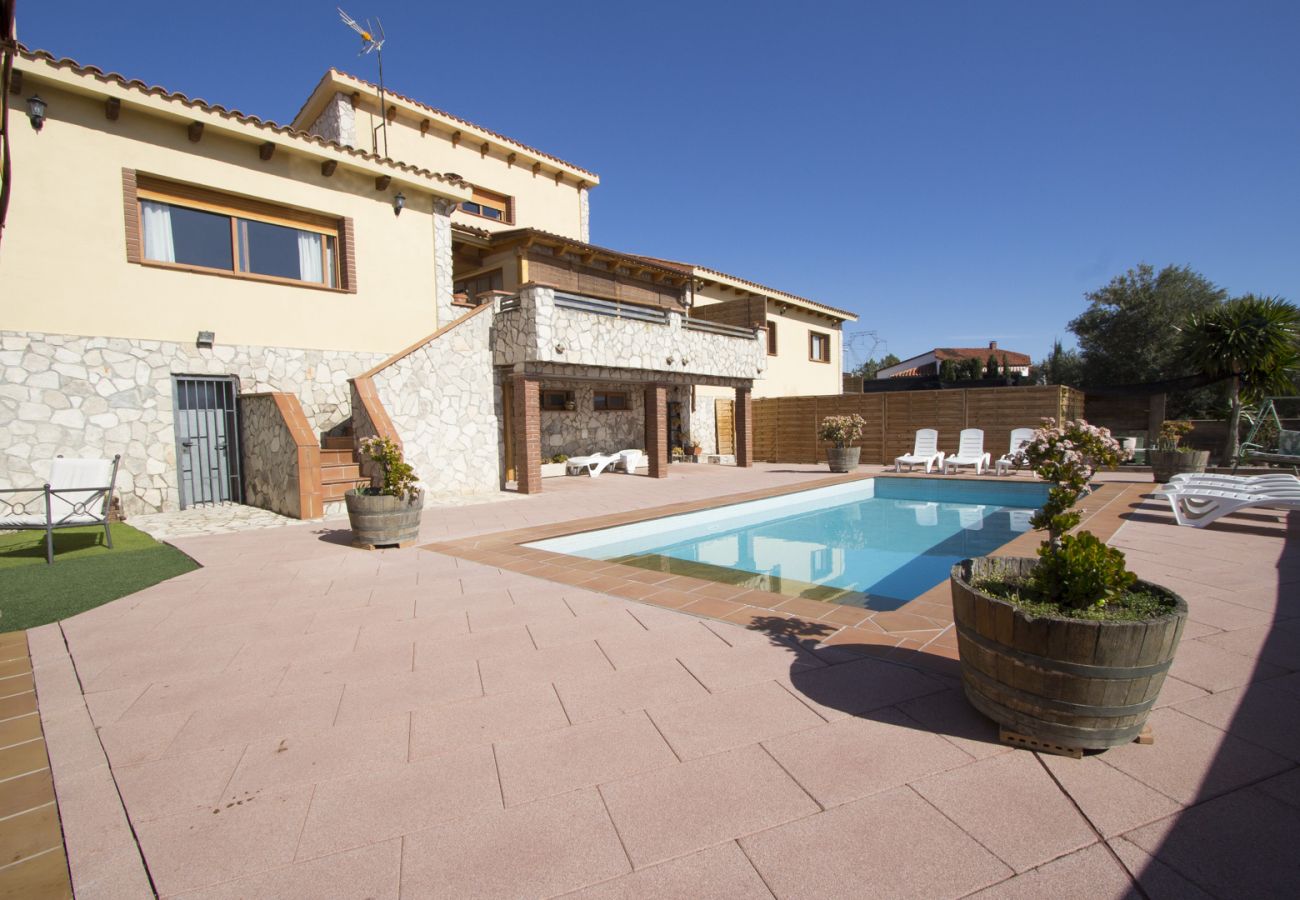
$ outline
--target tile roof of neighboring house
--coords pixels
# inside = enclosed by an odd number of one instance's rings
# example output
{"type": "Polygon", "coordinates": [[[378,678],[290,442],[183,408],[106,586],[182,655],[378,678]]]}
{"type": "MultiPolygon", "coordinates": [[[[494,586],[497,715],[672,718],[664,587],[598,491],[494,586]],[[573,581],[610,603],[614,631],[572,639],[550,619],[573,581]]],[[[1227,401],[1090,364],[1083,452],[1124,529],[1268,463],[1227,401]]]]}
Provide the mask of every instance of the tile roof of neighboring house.
{"type": "Polygon", "coordinates": [[[858,316],[851,312],[770,287],[756,282],[710,268],[683,262],[645,256],[641,257],[686,273],[701,273],[706,276],[718,276],[756,288],[768,294],[789,297],[797,301],[831,313],[841,318],[856,320],[858,316]]]}
{"type": "Polygon", "coordinates": [[[263,130],[342,152],[359,159],[391,167],[405,173],[429,178],[466,189],[472,186],[463,179],[367,152],[299,130],[197,98],[191,98],[180,92],[170,91],[158,85],[150,85],[137,79],[128,79],[117,72],[106,72],[95,66],[81,64],[67,57],[57,57],[48,51],[29,48],[19,43],[17,50],[20,56],[33,62],[44,61],[57,68],[66,68],[79,75],[91,77],[101,82],[115,84],[121,87],[226,118],[263,130]]]}
{"type": "Polygon", "coordinates": [[[982,361],[987,359],[990,354],[994,355],[1000,363],[1005,359],[1008,365],[1017,366],[1028,366],[1032,364],[1031,357],[1025,354],[998,348],[983,347],[981,348],[934,348],[934,353],[937,360],[941,361],[947,359],[957,360],[974,358],[982,361]]]}
{"type": "MultiPolygon", "coordinates": [[[[589,170],[455,115],[394,91],[385,86],[384,91],[385,95],[428,111],[483,133],[498,141],[518,148],[528,153],[554,162],[590,176],[598,181],[599,176],[589,170]]],[[[344,77],[378,91],[378,85],[367,80],[335,68],[331,67],[330,72],[344,77]]],[[[295,116],[295,120],[306,108],[306,102],[295,116]]]]}

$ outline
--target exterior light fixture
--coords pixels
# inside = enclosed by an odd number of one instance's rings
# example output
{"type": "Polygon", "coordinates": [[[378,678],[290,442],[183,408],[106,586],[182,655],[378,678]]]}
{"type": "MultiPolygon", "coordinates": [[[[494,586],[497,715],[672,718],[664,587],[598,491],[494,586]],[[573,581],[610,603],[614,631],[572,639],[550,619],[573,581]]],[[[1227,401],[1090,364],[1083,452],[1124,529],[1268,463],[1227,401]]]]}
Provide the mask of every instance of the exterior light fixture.
{"type": "Polygon", "coordinates": [[[681,362],[683,366],[687,365],[689,363],[689,359],[685,357],[681,357],[681,362]]]}
{"type": "Polygon", "coordinates": [[[555,347],[555,352],[558,354],[563,354],[565,351],[565,346],[562,344],[557,344],[555,347]]]}
{"type": "Polygon", "coordinates": [[[47,103],[37,94],[33,94],[27,101],[27,106],[30,123],[35,130],[39,131],[42,129],[46,116],[47,103]]]}
{"type": "Polygon", "coordinates": [[[206,348],[210,349],[214,346],[215,336],[213,331],[199,331],[196,340],[196,346],[200,348],[206,348]]]}
{"type": "Polygon", "coordinates": [[[399,191],[393,198],[393,207],[395,215],[399,215],[404,207],[406,202],[405,196],[399,191]]]}

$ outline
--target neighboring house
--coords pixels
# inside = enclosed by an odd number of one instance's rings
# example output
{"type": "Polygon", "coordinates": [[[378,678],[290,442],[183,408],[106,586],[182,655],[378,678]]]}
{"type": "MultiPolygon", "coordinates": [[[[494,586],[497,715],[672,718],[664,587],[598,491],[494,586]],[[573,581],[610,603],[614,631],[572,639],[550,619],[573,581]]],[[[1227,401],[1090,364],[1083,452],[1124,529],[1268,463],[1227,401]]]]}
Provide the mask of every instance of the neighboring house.
{"type": "Polygon", "coordinates": [[[1003,369],[1007,369],[1012,373],[1027,377],[1033,360],[1027,354],[999,349],[997,341],[990,341],[986,348],[936,348],[925,353],[906,359],[895,365],[880,369],[876,375],[876,379],[916,376],[938,376],[943,362],[948,359],[960,364],[975,358],[985,365],[990,356],[996,358],[1000,374],[1004,374],[1003,369]]]}
{"type": "Polygon", "coordinates": [[[542,457],[639,447],[648,451],[651,476],[665,476],[670,447],[697,440],[713,450],[717,399],[728,399],[730,448],[741,466],[752,462],[748,437],[753,393],[838,393],[841,323],[852,315],[717,272],[633,255],[589,243],[589,196],[596,174],[411,99],[387,92],[381,109],[376,86],[337,71],[327,72],[289,128],[21,47],[11,81],[12,200],[0,252],[0,366],[0,485],[40,482],[55,455],[123,456],[119,486],[128,514],[235,499],[303,518],[317,516],[363,478],[354,455],[357,438],[378,434],[399,440],[432,495],[488,493],[514,481],[522,492],[540,491],[542,457]],[[27,127],[20,110],[35,93],[48,104],[42,127],[27,127]],[[770,367],[775,389],[762,387],[770,367]]]}

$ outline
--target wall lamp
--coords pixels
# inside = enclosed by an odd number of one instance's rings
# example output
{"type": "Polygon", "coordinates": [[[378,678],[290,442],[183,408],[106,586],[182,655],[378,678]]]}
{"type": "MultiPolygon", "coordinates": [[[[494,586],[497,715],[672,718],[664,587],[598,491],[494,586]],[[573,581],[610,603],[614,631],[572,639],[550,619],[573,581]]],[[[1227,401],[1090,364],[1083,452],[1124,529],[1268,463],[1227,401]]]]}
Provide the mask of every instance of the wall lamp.
{"type": "Polygon", "coordinates": [[[393,197],[393,207],[395,216],[400,214],[404,207],[406,202],[405,196],[400,191],[393,197]]]}
{"type": "Polygon", "coordinates": [[[47,103],[37,94],[33,94],[27,101],[27,106],[30,123],[35,130],[39,131],[42,129],[46,116],[47,103]]]}
{"type": "Polygon", "coordinates": [[[196,340],[196,346],[200,348],[206,348],[210,349],[214,346],[215,338],[214,332],[210,331],[199,331],[196,340]]]}

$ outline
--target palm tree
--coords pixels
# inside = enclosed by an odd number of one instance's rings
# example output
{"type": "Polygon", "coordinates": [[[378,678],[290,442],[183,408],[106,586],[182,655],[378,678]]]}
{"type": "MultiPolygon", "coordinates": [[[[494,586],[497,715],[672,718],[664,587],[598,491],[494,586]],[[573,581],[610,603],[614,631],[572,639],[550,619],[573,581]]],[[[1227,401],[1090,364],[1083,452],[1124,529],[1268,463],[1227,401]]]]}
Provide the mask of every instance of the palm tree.
{"type": "Polygon", "coordinates": [[[1196,369],[1212,377],[1229,377],[1231,411],[1224,459],[1235,459],[1238,449],[1238,431],[1243,402],[1255,402],[1268,394],[1290,394],[1295,392],[1294,376],[1300,367],[1300,309],[1281,298],[1246,295],[1228,301],[1205,312],[1192,314],[1182,329],[1184,358],[1196,369]]]}

